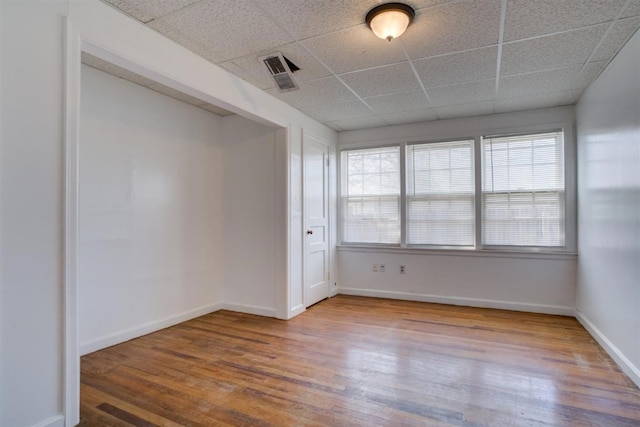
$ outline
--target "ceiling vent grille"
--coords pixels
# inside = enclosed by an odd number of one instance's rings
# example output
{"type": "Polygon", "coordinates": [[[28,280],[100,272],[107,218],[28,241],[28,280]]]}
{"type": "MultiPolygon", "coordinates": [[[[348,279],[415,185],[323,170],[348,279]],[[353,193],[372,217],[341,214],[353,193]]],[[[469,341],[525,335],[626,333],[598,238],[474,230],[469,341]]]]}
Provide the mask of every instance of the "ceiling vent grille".
{"type": "Polygon", "coordinates": [[[297,66],[291,62],[279,52],[259,58],[266,66],[280,92],[286,92],[300,89],[293,76],[293,72],[300,70],[297,66]]]}

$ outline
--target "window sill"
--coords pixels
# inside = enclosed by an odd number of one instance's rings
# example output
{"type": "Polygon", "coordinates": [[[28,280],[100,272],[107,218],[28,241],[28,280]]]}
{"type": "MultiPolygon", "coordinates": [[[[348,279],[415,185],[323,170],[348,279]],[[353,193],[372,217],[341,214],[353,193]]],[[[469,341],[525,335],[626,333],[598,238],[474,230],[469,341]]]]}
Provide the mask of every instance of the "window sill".
{"type": "Polygon", "coordinates": [[[503,258],[536,259],[559,260],[577,260],[579,254],[571,252],[564,252],[537,250],[521,250],[491,249],[425,248],[389,246],[355,245],[337,245],[337,251],[342,252],[365,253],[385,253],[411,255],[440,256],[476,257],[503,258]]]}

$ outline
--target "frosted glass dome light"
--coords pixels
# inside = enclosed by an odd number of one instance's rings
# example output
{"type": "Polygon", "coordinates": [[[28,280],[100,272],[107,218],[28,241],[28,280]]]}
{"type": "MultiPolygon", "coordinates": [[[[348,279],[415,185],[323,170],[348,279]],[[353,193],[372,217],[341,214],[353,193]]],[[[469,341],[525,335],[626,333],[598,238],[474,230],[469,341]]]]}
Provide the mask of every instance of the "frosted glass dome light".
{"type": "Polygon", "coordinates": [[[415,12],[410,6],[400,3],[387,3],[374,8],[366,15],[366,22],[369,27],[376,36],[389,41],[402,35],[415,17],[415,12]]]}

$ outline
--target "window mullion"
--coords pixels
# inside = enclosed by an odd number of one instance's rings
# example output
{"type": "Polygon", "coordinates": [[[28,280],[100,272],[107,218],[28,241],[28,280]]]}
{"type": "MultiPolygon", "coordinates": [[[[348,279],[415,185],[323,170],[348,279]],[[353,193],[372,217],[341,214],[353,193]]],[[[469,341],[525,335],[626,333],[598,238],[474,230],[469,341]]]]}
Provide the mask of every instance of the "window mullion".
{"type": "Polygon", "coordinates": [[[401,234],[400,247],[407,247],[407,219],[406,196],[406,185],[407,181],[406,174],[407,176],[406,167],[406,144],[401,142],[400,147],[400,214],[401,234]]]}
{"type": "Polygon", "coordinates": [[[480,135],[474,138],[474,166],[475,188],[475,249],[482,249],[483,247],[482,235],[483,231],[483,216],[482,212],[483,208],[482,175],[482,149],[481,145],[482,143],[480,135]]]}

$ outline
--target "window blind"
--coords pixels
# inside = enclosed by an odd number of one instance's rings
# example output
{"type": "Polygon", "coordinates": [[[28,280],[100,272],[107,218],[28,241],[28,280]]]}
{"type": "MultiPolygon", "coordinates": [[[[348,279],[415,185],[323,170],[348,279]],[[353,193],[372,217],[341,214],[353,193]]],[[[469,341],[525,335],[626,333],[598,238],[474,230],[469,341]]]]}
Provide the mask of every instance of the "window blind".
{"type": "Polygon", "coordinates": [[[482,146],[483,154],[483,245],[506,245],[548,247],[561,247],[565,245],[564,165],[563,139],[561,131],[532,135],[493,137],[484,137],[482,146]]]}
{"type": "Polygon", "coordinates": [[[475,192],[473,140],[409,145],[406,149],[407,190],[406,194],[407,216],[407,243],[416,245],[471,246],[475,245],[475,192]]]}
{"type": "Polygon", "coordinates": [[[365,243],[400,244],[400,147],[384,147],[380,148],[343,151],[341,159],[342,187],[341,191],[342,205],[342,223],[343,233],[342,240],[346,243],[365,243]]]}

